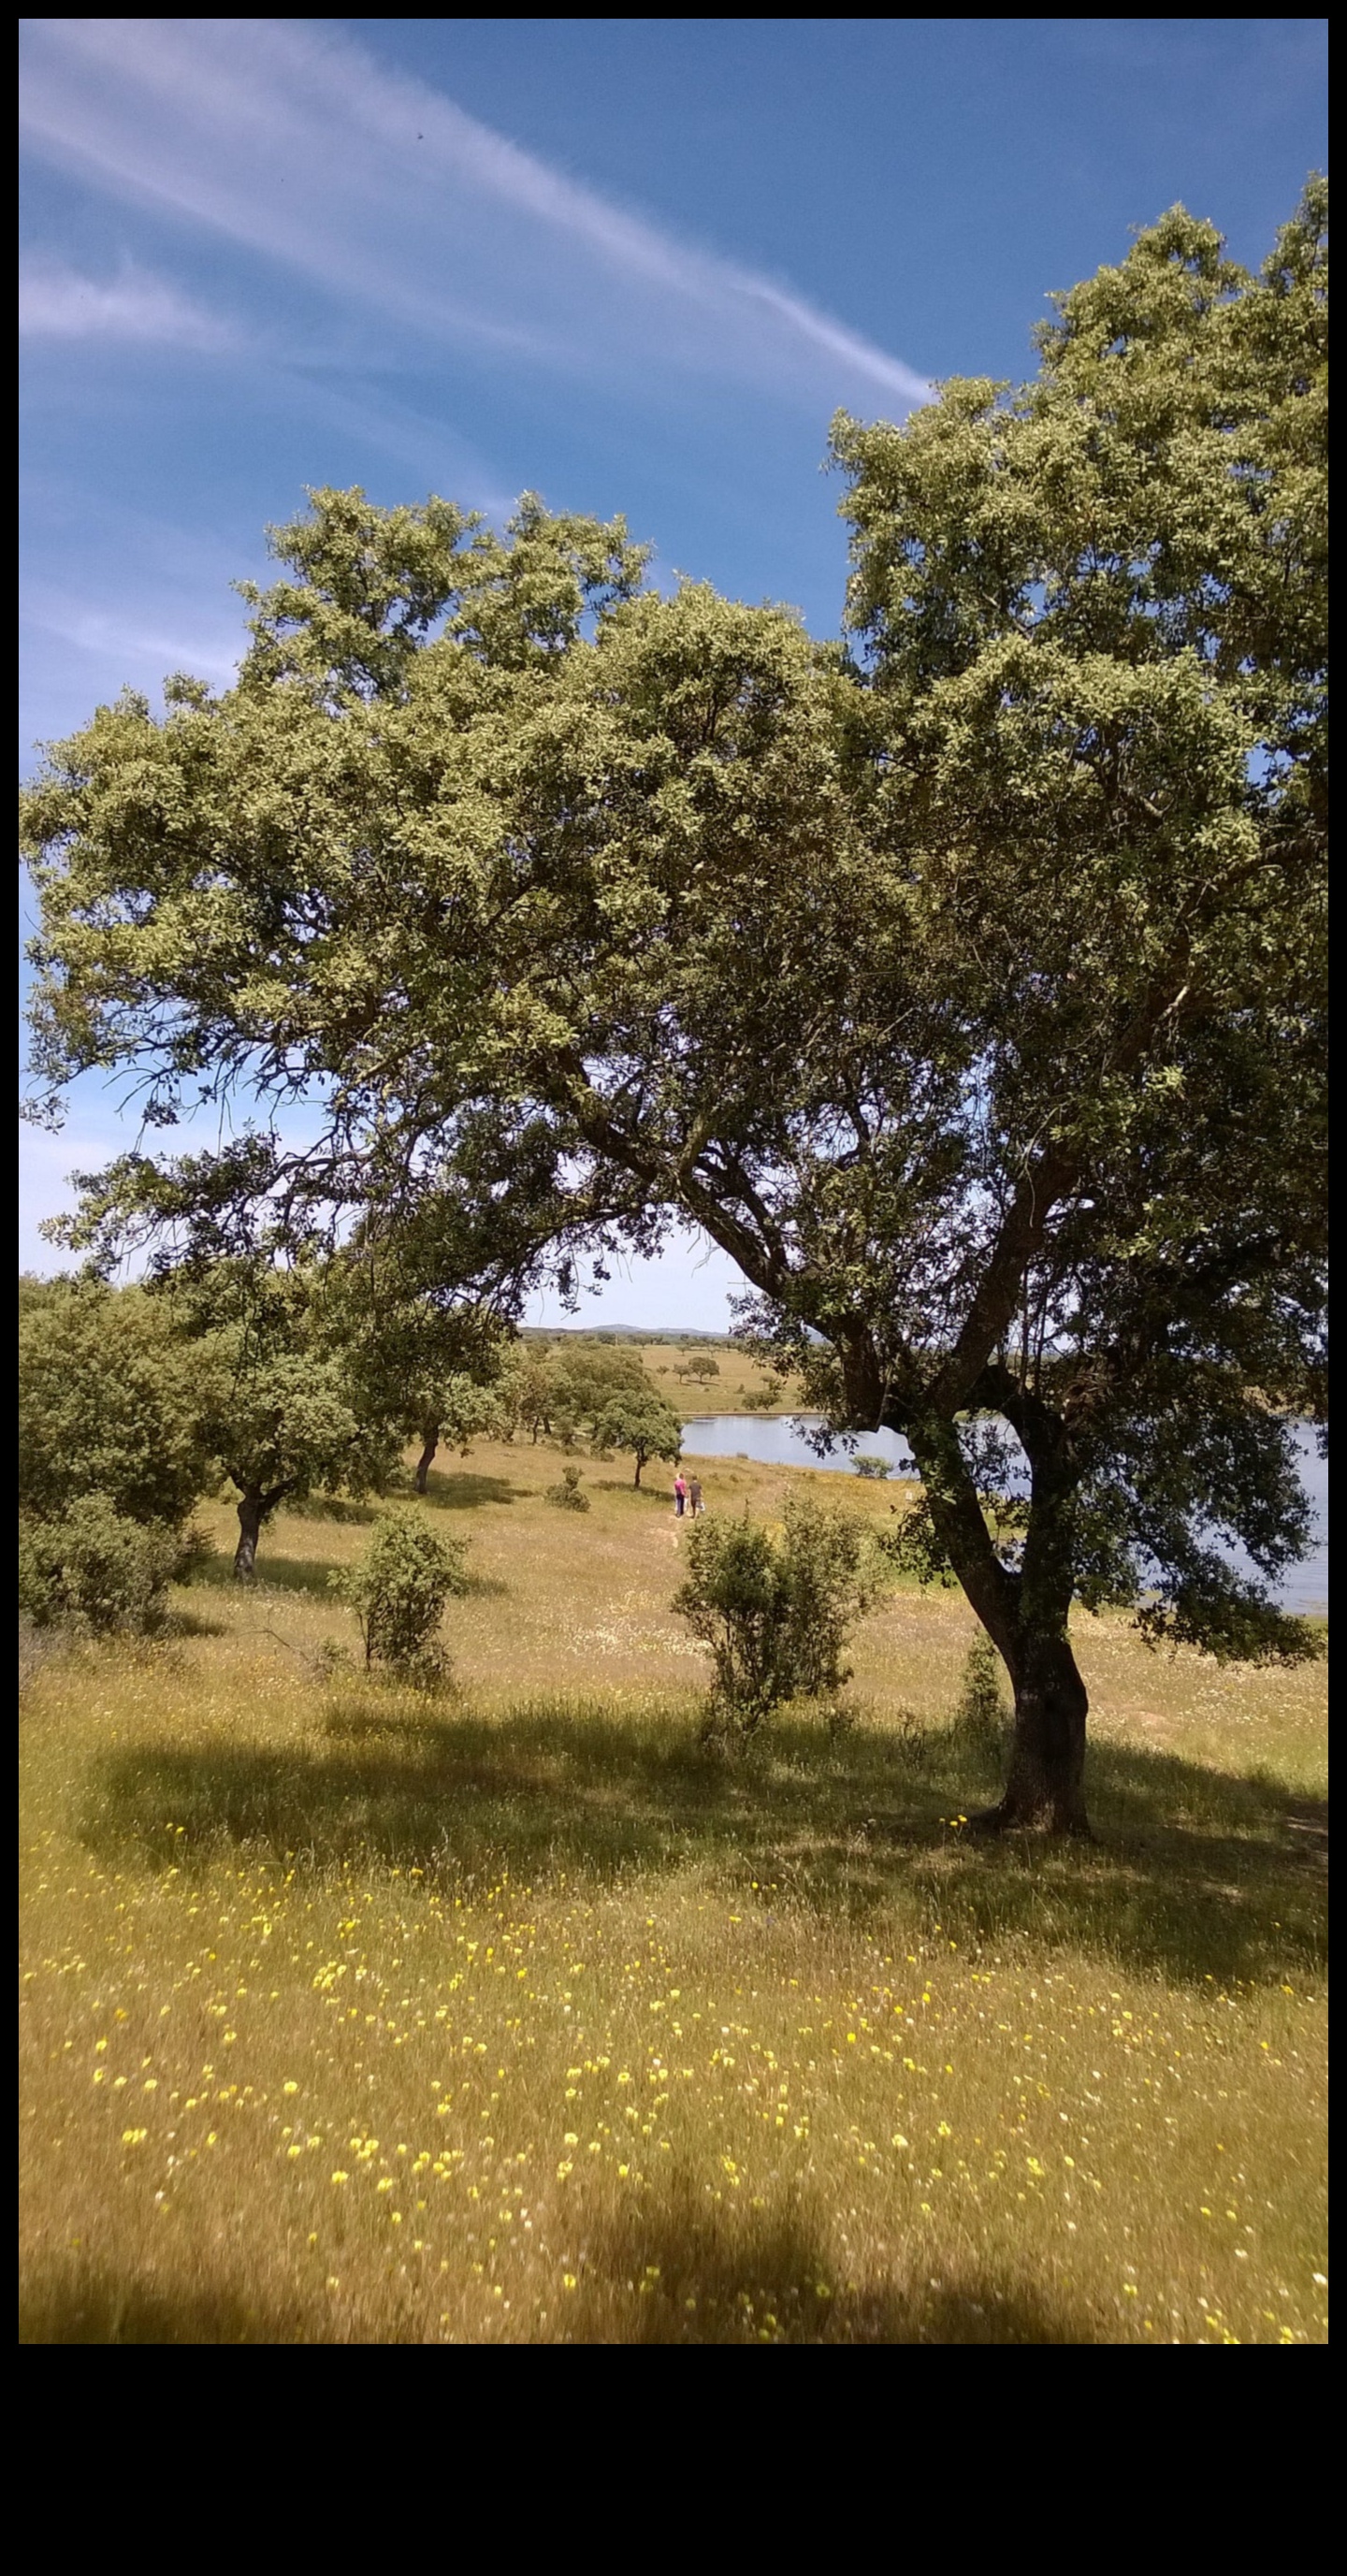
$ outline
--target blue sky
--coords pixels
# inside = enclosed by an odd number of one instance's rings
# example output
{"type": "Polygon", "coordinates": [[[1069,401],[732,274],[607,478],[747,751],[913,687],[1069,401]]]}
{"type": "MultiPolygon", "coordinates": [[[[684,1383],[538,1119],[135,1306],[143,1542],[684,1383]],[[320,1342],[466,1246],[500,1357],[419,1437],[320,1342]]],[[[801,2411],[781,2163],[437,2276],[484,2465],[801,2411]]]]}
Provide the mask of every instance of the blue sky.
{"type": "MultiPolygon", "coordinates": [[[[358,482],[384,503],[437,491],[499,516],[525,487],[559,507],[625,514],[666,580],[684,571],[742,597],[789,600],[820,635],[836,629],[845,561],[835,485],[820,469],[832,410],[900,419],[944,375],[1026,375],[1045,296],[1124,252],[1130,231],[1178,199],[1220,224],[1235,255],[1256,264],[1327,148],[1325,19],[111,19],[23,20],[23,762],[127,682],[150,692],[175,667],[227,679],[242,629],[231,581],[264,570],[263,527],[296,512],[306,484],[358,482]]],[[[63,1135],[23,1137],[21,1259],[52,1267],[34,1227],[64,1196],[63,1175],[129,1142],[109,1092],[82,1085],[63,1135]]],[[[685,1245],[586,1306],[585,1319],[723,1326],[729,1266],[685,1245]]]]}

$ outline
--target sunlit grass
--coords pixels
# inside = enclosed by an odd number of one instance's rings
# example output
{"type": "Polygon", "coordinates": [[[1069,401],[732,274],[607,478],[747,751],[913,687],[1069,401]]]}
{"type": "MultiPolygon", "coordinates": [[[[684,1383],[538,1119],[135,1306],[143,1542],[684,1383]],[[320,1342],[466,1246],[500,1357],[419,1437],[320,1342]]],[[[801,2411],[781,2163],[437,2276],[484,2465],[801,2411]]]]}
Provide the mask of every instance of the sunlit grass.
{"type": "MultiPolygon", "coordinates": [[[[632,1494],[618,1468],[585,1464],[588,1516],[547,1506],[557,1453],[521,1445],[448,1460],[425,1506],[468,1538],[476,1591],[449,1614],[456,1689],[433,1698],[318,1670],[323,1641],[354,1640],[325,1576],[364,1548],[369,1528],[352,1513],[286,1515],[264,1537],[260,1585],[241,1597],[220,1576],[179,1597],[181,1632],[156,1649],[46,1653],[27,1687],[23,1728],[23,2332],[33,2340],[1321,2341],[1324,2335],[1323,1668],[1283,1675],[1149,1656],[1120,1623],[1082,1621],[1079,1644],[1095,1703],[1091,1791],[1097,1849],[970,1848],[959,1817],[992,1787],[991,1756],[948,1726],[972,1621],[957,1595],[896,1594],[857,1640],[857,1724],[837,1735],[811,1712],[788,1713],[738,1762],[698,1745],[702,1661],[667,1608],[679,1561],[667,1494],[632,1494]]],[[[791,1472],[708,1461],[711,1507],[775,1510],[791,1472]]],[[[828,1492],[877,1517],[895,1497],[827,1478],[828,1492]]]]}

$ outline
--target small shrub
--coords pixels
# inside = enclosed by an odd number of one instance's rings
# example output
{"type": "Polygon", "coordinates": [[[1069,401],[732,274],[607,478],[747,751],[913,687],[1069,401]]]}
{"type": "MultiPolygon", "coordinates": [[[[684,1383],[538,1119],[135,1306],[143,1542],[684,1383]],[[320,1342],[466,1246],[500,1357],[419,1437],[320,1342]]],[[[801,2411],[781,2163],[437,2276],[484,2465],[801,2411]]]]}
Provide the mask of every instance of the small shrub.
{"type": "Polygon", "coordinates": [[[562,1469],[560,1482],[545,1489],[544,1499],[557,1507],[586,1513],[590,1508],[590,1499],[581,1489],[581,1470],[573,1464],[562,1469]]]}
{"type": "Polygon", "coordinates": [[[985,1632],[977,1637],[968,1653],[963,1670],[960,1695],[953,1724],[970,1742],[998,1756],[1004,1743],[1009,1711],[1002,1685],[1002,1658],[985,1632]]]}
{"type": "Polygon", "coordinates": [[[853,1521],[823,1509],[808,1496],[788,1501],[781,1539],[751,1522],[696,1521],[688,1535],[687,1575],[672,1604],[711,1651],[715,1673],[711,1722],[743,1735],[752,1733],[771,1709],[796,1696],[836,1700],[850,1674],[840,1661],[846,1635],[868,1601],[862,1533],[853,1521]]]}
{"type": "Polygon", "coordinates": [[[894,1710],[890,1725],[890,1734],[893,1752],[898,1759],[915,1770],[929,1767],[933,1749],[931,1732],[917,1712],[907,1705],[900,1705],[894,1710]]]}
{"type": "Polygon", "coordinates": [[[366,1666],[379,1662],[406,1671],[427,1668],[435,1661],[434,1640],[448,1597],[467,1591],[463,1543],[438,1536],[416,1512],[396,1512],[383,1518],[360,1565],[329,1577],[333,1587],[354,1611],[364,1643],[366,1666]]]}
{"type": "Polygon", "coordinates": [[[861,1453],[854,1456],[853,1463],[855,1473],[863,1479],[877,1481],[887,1479],[893,1472],[892,1462],[875,1453],[861,1453]]]}
{"type": "Polygon", "coordinates": [[[152,1632],[162,1621],[164,1597],[177,1569],[183,1544],[178,1532],[162,1522],[130,1520],[101,1492],[78,1497],[58,1518],[30,1521],[20,1529],[19,1604],[38,1628],[65,1624],[96,1634],[152,1632]]]}

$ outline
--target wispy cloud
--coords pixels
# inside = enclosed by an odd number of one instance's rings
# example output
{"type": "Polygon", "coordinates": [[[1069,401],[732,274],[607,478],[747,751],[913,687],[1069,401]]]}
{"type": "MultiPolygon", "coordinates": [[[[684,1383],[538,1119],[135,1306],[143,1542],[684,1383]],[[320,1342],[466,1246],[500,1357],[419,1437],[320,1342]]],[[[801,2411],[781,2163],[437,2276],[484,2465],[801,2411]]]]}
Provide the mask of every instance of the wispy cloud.
{"type": "Polygon", "coordinates": [[[105,186],[282,261],[343,299],[354,297],[424,334],[494,349],[503,360],[615,376],[671,371],[751,384],[816,408],[839,400],[906,411],[929,390],[914,370],[779,282],[684,240],[541,161],[422,83],[390,74],[352,43],[299,21],[83,19],[28,20],[23,118],[31,142],[105,186]]]}
{"type": "Polygon", "coordinates": [[[156,680],[166,671],[186,670],[219,682],[232,681],[245,642],[240,611],[238,640],[219,634],[189,636],[94,603],[37,589],[25,603],[25,620],[37,632],[123,673],[129,665],[139,676],[148,671],[156,680]]]}
{"type": "Polygon", "coordinates": [[[170,344],[175,347],[208,351],[228,348],[234,337],[229,328],[169,283],[127,262],[113,281],[93,279],[53,258],[25,257],[20,268],[19,313],[21,336],[61,341],[96,340],[170,344]]]}

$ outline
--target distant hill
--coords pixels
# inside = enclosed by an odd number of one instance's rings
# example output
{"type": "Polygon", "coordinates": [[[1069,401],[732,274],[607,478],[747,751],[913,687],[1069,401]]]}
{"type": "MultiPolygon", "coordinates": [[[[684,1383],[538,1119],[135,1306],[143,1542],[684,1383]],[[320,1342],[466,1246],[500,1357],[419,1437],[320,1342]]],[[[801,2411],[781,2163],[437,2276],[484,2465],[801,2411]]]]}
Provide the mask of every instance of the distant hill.
{"type": "Polygon", "coordinates": [[[704,1342],[730,1347],[730,1335],[696,1328],[654,1327],[635,1327],[617,1324],[587,1325],[577,1323],[520,1327],[521,1338],[552,1340],[569,1333],[586,1340],[614,1339],[675,1346],[693,1342],[704,1342]]]}

